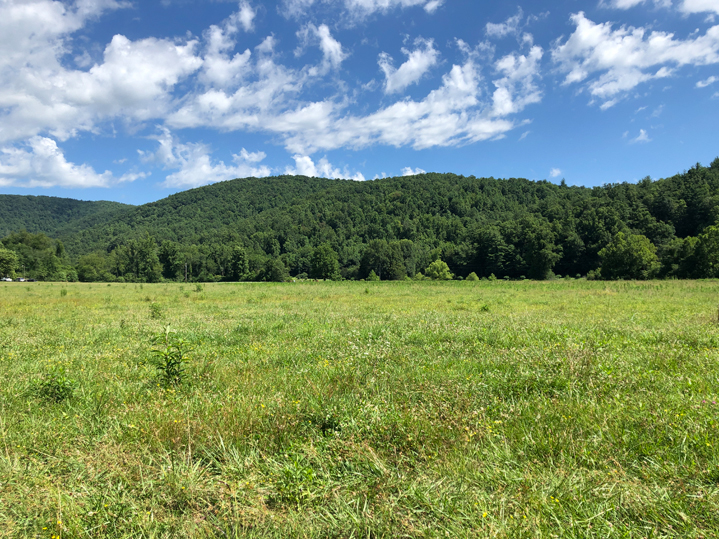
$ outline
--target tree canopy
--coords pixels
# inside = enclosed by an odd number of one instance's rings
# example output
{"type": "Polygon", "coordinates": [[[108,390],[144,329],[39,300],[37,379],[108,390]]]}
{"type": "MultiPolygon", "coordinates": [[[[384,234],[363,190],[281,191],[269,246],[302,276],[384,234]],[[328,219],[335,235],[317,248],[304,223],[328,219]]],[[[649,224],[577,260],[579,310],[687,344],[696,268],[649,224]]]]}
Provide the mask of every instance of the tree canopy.
{"type": "MultiPolygon", "coordinates": [[[[365,279],[375,275],[384,281],[411,278],[441,259],[458,279],[469,276],[546,279],[558,275],[599,275],[605,278],[633,278],[662,277],[693,278],[718,276],[719,158],[708,167],[699,165],[669,178],[587,188],[518,179],[479,178],[433,173],[363,182],[291,176],[239,179],[190,190],[138,207],[113,207],[73,221],[73,227],[54,224],[34,235],[20,230],[6,237],[5,244],[36,278],[72,277],[75,270],[81,280],[128,280],[137,281],[184,280],[201,281],[273,280],[294,277],[365,279]]],[[[41,223],[48,201],[38,200],[37,216],[27,204],[26,222],[41,223]]]]}

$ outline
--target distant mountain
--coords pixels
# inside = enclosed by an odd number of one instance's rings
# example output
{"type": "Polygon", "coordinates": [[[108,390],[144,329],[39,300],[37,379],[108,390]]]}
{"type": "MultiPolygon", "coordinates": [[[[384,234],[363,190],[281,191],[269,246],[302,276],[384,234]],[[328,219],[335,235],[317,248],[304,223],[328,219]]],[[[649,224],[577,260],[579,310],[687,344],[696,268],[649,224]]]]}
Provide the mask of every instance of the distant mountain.
{"type": "Polygon", "coordinates": [[[107,249],[148,232],[159,241],[170,240],[185,244],[202,242],[228,231],[239,232],[249,226],[255,228],[249,223],[268,211],[291,208],[299,201],[318,196],[338,184],[351,184],[357,182],[295,176],[277,176],[279,177],[235,179],[178,193],[161,200],[109,215],[92,226],[83,226],[73,231],[65,228],[58,235],[65,243],[69,253],[75,255],[107,249]]]}
{"type": "Polygon", "coordinates": [[[116,202],[102,201],[95,202],[45,196],[0,195],[0,238],[17,231],[24,230],[34,233],[42,232],[50,236],[57,236],[63,233],[69,234],[107,221],[133,207],[116,202]]]}
{"type": "MultiPolygon", "coordinates": [[[[182,192],[138,207],[105,202],[84,202],[46,197],[0,197],[0,237],[23,228],[43,232],[63,242],[70,260],[86,268],[92,265],[103,278],[151,279],[160,278],[172,280],[184,277],[185,265],[194,280],[228,279],[237,272],[240,259],[249,266],[244,278],[265,279],[272,273],[281,276],[285,270],[292,276],[310,274],[315,249],[324,243],[334,251],[343,278],[364,278],[372,271],[383,277],[400,278],[422,271],[433,261],[440,257],[456,275],[544,278],[553,274],[582,276],[599,269],[610,244],[620,262],[634,250],[646,275],[677,276],[719,276],[719,258],[714,272],[713,236],[700,239],[719,222],[719,157],[708,167],[697,165],[670,178],[589,188],[515,178],[500,179],[432,173],[362,182],[293,176],[236,179],[182,192]],[[706,261],[706,269],[694,271],[699,259],[706,261]],[[144,278],[140,266],[153,269],[144,278]],[[79,259],[92,252],[93,261],[79,259]]],[[[82,279],[94,273],[78,271],[82,279]]]]}

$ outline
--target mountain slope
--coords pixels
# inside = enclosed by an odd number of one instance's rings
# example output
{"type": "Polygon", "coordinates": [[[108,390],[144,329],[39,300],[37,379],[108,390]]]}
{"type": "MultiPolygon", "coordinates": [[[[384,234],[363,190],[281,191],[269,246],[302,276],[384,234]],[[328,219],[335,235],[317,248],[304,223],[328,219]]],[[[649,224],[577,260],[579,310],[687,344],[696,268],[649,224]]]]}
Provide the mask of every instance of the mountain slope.
{"type": "Polygon", "coordinates": [[[132,207],[121,203],[104,201],[95,202],[44,196],[0,195],[0,238],[17,231],[24,230],[35,233],[42,232],[51,236],[59,235],[63,231],[69,233],[105,222],[132,207]]]}

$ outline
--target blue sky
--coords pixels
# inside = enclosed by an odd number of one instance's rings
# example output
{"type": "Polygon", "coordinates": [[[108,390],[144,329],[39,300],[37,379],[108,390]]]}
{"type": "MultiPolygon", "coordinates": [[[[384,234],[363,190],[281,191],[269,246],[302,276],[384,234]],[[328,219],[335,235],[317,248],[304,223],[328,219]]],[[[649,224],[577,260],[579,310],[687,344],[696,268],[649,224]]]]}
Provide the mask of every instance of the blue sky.
{"type": "Polygon", "coordinates": [[[172,0],[0,0],[0,193],[46,195],[141,204],[175,192],[233,178],[291,173],[362,180],[427,171],[498,177],[523,177],[588,186],[670,176],[700,162],[708,165],[719,153],[719,0],[618,0],[509,3],[478,0],[281,0],[276,2],[172,0]]]}

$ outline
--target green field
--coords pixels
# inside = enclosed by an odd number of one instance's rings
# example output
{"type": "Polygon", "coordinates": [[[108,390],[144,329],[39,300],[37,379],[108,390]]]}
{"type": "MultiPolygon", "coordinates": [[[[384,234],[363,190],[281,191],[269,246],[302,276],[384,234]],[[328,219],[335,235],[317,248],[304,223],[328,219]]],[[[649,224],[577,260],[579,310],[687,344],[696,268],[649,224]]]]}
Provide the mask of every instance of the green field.
{"type": "Polygon", "coordinates": [[[319,283],[178,285],[2,283],[0,298],[0,537],[122,538],[189,537],[719,537],[719,281],[610,282],[501,282],[319,283]],[[183,384],[167,385],[152,362],[152,338],[168,326],[192,348],[183,384]]]}

